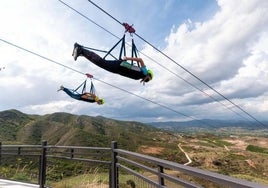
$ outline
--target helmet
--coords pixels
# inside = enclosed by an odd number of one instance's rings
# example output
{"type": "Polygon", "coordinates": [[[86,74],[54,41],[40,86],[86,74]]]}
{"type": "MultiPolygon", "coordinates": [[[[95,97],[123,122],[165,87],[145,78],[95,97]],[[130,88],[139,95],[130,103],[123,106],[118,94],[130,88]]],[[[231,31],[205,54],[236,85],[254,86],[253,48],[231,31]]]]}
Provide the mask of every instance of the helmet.
{"type": "Polygon", "coordinates": [[[100,105],[104,104],[105,100],[104,102],[104,99],[99,99],[97,103],[100,105]]]}
{"type": "Polygon", "coordinates": [[[152,81],[153,78],[153,72],[150,70],[148,70],[148,74],[151,78],[152,81]]]}

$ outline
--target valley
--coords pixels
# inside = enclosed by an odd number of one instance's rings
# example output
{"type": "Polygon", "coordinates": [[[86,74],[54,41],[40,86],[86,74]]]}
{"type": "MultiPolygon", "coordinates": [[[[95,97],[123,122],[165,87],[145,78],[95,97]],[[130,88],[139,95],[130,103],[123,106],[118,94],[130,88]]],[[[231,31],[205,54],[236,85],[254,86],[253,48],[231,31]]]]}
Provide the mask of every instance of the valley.
{"type": "MultiPolygon", "coordinates": [[[[130,121],[120,121],[98,116],[99,117],[81,116],[64,113],[59,113],[49,114],[42,116],[25,114],[15,110],[0,112],[0,140],[2,144],[41,144],[42,140],[47,140],[50,145],[104,147],[110,147],[111,141],[117,141],[119,148],[155,157],[206,170],[268,185],[268,142],[267,129],[253,129],[252,126],[223,126],[222,121],[219,127],[215,124],[214,129],[205,127],[191,126],[188,121],[187,126],[175,126],[176,124],[165,126],[156,126],[130,121]]],[[[81,175],[86,175],[89,169],[82,170],[77,173],[72,175],[73,167],[70,167],[68,173],[62,173],[67,175],[59,175],[51,169],[48,178],[51,176],[55,182],[60,182],[81,175]]],[[[27,178],[31,170],[26,168],[18,169],[15,164],[14,169],[10,166],[4,167],[0,169],[0,175],[7,174],[4,178],[11,178],[12,172],[21,174],[26,181],[30,181],[27,178]]],[[[65,163],[57,165],[58,171],[64,171],[65,163]]],[[[18,161],[23,164],[23,161],[18,161]]],[[[23,165],[27,166],[27,163],[23,165]]]]}

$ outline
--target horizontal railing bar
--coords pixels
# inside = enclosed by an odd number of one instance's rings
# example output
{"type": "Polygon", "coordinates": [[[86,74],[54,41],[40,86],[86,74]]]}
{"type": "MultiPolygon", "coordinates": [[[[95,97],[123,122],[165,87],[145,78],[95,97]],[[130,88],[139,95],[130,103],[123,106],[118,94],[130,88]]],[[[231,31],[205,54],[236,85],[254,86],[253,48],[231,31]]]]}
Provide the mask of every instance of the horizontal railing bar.
{"type": "Polygon", "coordinates": [[[110,156],[110,153],[85,153],[77,152],[63,151],[65,152],[57,151],[50,151],[46,153],[50,154],[48,153],[58,154],[62,154],[71,155],[69,154],[80,156],[89,156],[89,155],[93,157],[97,157],[110,156]]]}
{"type": "Polygon", "coordinates": [[[46,146],[44,147],[48,149],[52,148],[56,148],[71,149],[78,149],[93,150],[100,150],[100,151],[104,150],[111,151],[111,148],[97,147],[86,147],[72,146],[46,146]]]}
{"type": "Polygon", "coordinates": [[[235,178],[228,176],[211,172],[209,171],[203,170],[196,168],[183,165],[170,161],[165,160],[137,153],[120,149],[114,149],[116,153],[121,154],[133,157],[157,164],[163,167],[173,169],[184,172],[188,174],[202,178],[208,180],[221,184],[229,186],[236,188],[257,188],[255,187],[262,188],[267,188],[267,186],[244,180],[235,178]]]}
{"type": "MultiPolygon", "coordinates": [[[[94,150],[98,150],[102,151],[104,150],[111,151],[111,148],[99,147],[87,147],[71,146],[45,146],[44,148],[50,149],[51,148],[55,148],[76,149],[94,150]]],[[[41,150],[42,146],[40,145],[2,145],[1,147],[2,149],[7,148],[40,148],[41,150]]]]}
{"type": "Polygon", "coordinates": [[[165,178],[166,179],[178,184],[186,186],[184,185],[186,185],[193,188],[200,188],[200,186],[193,184],[189,182],[183,180],[179,178],[176,178],[167,174],[163,173],[158,174],[160,173],[158,171],[154,169],[141,164],[136,162],[120,156],[117,156],[118,159],[131,164],[135,166],[136,167],[140,167],[140,168],[149,172],[156,175],[156,176],[165,178]]]}
{"type": "Polygon", "coordinates": [[[190,188],[202,188],[202,186],[197,185],[193,183],[189,182],[179,178],[177,178],[165,173],[162,173],[158,176],[165,178],[163,179],[168,180],[181,185],[186,186],[190,188]]]}
{"type": "Polygon", "coordinates": [[[54,158],[58,158],[72,160],[82,161],[87,162],[91,162],[104,164],[111,165],[111,162],[109,161],[103,161],[90,159],[80,158],[74,158],[63,156],[59,156],[47,155],[47,157],[54,158]]]}
{"type": "MultiPolygon", "coordinates": [[[[265,185],[241,179],[236,178],[197,168],[180,164],[170,161],[125,150],[116,148],[90,147],[68,146],[54,146],[32,145],[0,145],[0,156],[19,156],[40,157],[43,149],[47,149],[46,152],[46,157],[80,161],[103,164],[107,165],[112,166],[112,161],[104,161],[104,158],[108,157],[108,154],[115,153],[118,160],[128,163],[140,168],[148,171],[154,174],[159,178],[163,178],[164,180],[168,180],[178,184],[184,185],[186,187],[192,187],[196,188],[199,186],[196,185],[166,173],[157,171],[154,169],[137,162],[137,160],[141,160],[143,162],[147,162],[159,167],[178,171],[184,173],[210,181],[230,187],[239,188],[267,188],[267,185],[265,185]],[[83,150],[87,151],[92,151],[92,153],[83,153],[83,150]],[[49,155],[50,153],[55,154],[59,153],[59,156],[53,155],[49,155]],[[57,149],[69,149],[65,151],[60,151],[57,149]],[[87,159],[91,157],[99,159],[100,160],[91,159],[87,159]],[[88,158],[80,158],[85,156],[88,156],[88,158]],[[131,157],[136,158],[134,159],[129,159],[131,157]]],[[[154,186],[164,188],[165,186],[157,184],[153,181],[147,177],[144,177],[136,171],[129,168],[119,163],[115,164],[121,168],[138,177],[149,183],[151,182],[154,186]]]]}
{"type": "Polygon", "coordinates": [[[8,155],[15,156],[41,156],[41,154],[25,154],[11,153],[1,153],[1,155],[8,156],[8,155]]]}
{"type": "Polygon", "coordinates": [[[0,147],[5,148],[42,148],[42,146],[40,145],[3,145],[0,147]]]}
{"type": "Polygon", "coordinates": [[[123,169],[131,174],[132,174],[138,177],[139,178],[140,178],[145,181],[151,185],[153,185],[160,188],[166,188],[166,186],[159,185],[158,183],[150,179],[145,177],[137,172],[121,164],[117,164],[117,166],[123,169]]]}
{"type": "Polygon", "coordinates": [[[22,150],[3,150],[0,152],[5,153],[41,153],[41,151],[36,151],[22,150]]]}
{"type": "Polygon", "coordinates": [[[125,162],[129,163],[137,167],[143,168],[142,169],[152,173],[155,174],[159,173],[158,172],[158,171],[142,164],[136,162],[120,156],[117,156],[118,159],[125,162]]]}

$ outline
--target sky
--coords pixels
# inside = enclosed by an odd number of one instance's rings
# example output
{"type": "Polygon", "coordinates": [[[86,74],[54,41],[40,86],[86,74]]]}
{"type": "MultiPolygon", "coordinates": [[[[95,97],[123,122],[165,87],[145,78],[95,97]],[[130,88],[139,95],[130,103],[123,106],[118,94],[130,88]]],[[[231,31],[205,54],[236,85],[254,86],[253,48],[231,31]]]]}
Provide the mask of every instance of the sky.
{"type": "MultiPolygon", "coordinates": [[[[0,51],[1,56],[0,67],[0,111],[15,109],[28,114],[37,114],[42,115],[57,112],[65,112],[79,115],[98,116],[121,120],[145,122],[174,121],[181,121],[201,119],[209,119],[258,121],[262,122],[268,119],[268,0],[163,0],[159,1],[149,0],[120,0],[110,1],[92,0],[99,8],[89,1],[85,0],[47,0],[13,0],[5,1],[1,0],[0,5],[0,51]],[[75,62],[72,56],[73,44],[77,42],[85,46],[108,51],[124,34],[123,21],[133,26],[137,32],[132,37],[126,32],[126,40],[127,44],[133,38],[139,51],[139,55],[144,61],[147,67],[155,72],[153,80],[144,85],[137,81],[111,73],[96,66],[81,56],[75,62]],[[76,89],[86,78],[85,73],[91,73],[94,77],[92,81],[96,89],[97,95],[105,100],[105,105],[100,105],[74,100],[61,91],[57,91],[61,85],[71,89],[76,89]]],[[[92,80],[88,79],[88,89],[92,80]]],[[[131,54],[128,46],[127,53],[131,54]]]]}

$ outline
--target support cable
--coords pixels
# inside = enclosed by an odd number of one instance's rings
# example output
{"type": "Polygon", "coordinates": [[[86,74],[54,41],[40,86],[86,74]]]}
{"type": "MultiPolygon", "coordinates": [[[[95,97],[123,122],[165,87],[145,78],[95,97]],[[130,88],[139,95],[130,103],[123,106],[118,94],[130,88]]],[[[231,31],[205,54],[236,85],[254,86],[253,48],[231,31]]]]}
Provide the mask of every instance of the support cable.
{"type": "MultiPolygon", "coordinates": [[[[218,91],[204,81],[200,79],[200,78],[190,71],[181,65],[173,59],[164,53],[149,42],[139,35],[135,33],[134,33],[135,35],[146,43],[148,44],[157,51],[174,63],[188,73],[202,83],[219,95],[236,107],[247,115],[254,120],[260,124],[264,126],[266,126],[265,125],[253,116],[232,101],[226,97],[218,91]]],[[[120,24],[124,26],[124,23],[122,23],[100,7],[90,0],[88,0],[88,1],[102,11],[113,19],[120,24]]]]}
{"type": "MultiPolygon", "coordinates": [[[[171,111],[172,111],[180,115],[202,123],[203,125],[204,123],[202,121],[191,116],[189,116],[185,114],[171,108],[167,106],[154,101],[140,96],[125,89],[123,89],[114,85],[110,84],[109,83],[94,77],[90,79],[94,79],[105,84],[109,86],[125,92],[139,98],[152,103],[159,106],[171,111]]],[[[0,37],[0,41],[1,41],[12,46],[17,48],[21,50],[29,53],[34,55],[51,62],[64,67],[80,74],[88,76],[88,75],[82,72],[70,67],[58,62],[44,56],[32,51],[25,48],[17,45],[1,38],[0,37]]]]}
{"type": "Polygon", "coordinates": [[[139,37],[142,40],[148,44],[153,48],[170,60],[181,68],[192,76],[205,85],[219,95],[236,107],[239,109],[251,118],[260,124],[264,126],[266,126],[263,123],[258,120],[253,116],[245,110],[226,97],[218,91],[204,81],[200,79],[200,78],[184,67],[178,63],[173,59],[161,51],[143,38],[137,34],[135,32],[135,35],[139,37]]]}
{"type": "MultiPolygon", "coordinates": [[[[171,70],[159,63],[158,62],[142,52],[139,51],[139,53],[143,54],[143,55],[157,64],[164,69],[171,73],[196,89],[203,93],[209,97],[213,100],[219,103],[227,109],[233,112],[242,118],[244,119],[246,118],[239,113],[235,111],[230,107],[223,103],[218,99],[210,95],[196,86],[180,76],[178,74],[171,70]]],[[[65,3],[61,0],[57,0],[59,1],[66,6],[88,20],[89,21],[101,28],[108,32],[109,33],[113,36],[119,39],[121,38],[112,33],[108,30],[98,24],[91,19],[84,15],[80,12],[69,5],[65,3]]],[[[126,23],[122,23],[122,25],[120,22],[97,5],[91,1],[90,1],[93,5],[100,9],[107,14],[112,17],[115,21],[119,23],[126,28],[126,23]]],[[[102,52],[108,52],[106,51],[98,50],[94,48],[85,47],[84,45],[84,48],[102,52]]],[[[129,33],[132,35],[135,33],[135,30],[129,33]]],[[[128,26],[131,28],[132,28],[132,26],[128,26]]],[[[131,45],[127,43],[130,47],[131,45]]],[[[127,29],[126,31],[128,31],[127,29]]],[[[247,118],[246,120],[248,120],[247,118]]]]}
{"type": "Polygon", "coordinates": [[[108,30],[106,29],[102,26],[97,23],[83,14],[78,11],[61,0],[57,0],[72,10],[77,13],[81,16],[93,23],[104,30],[108,33],[115,37],[119,39],[119,37],[118,37],[108,30]]]}

